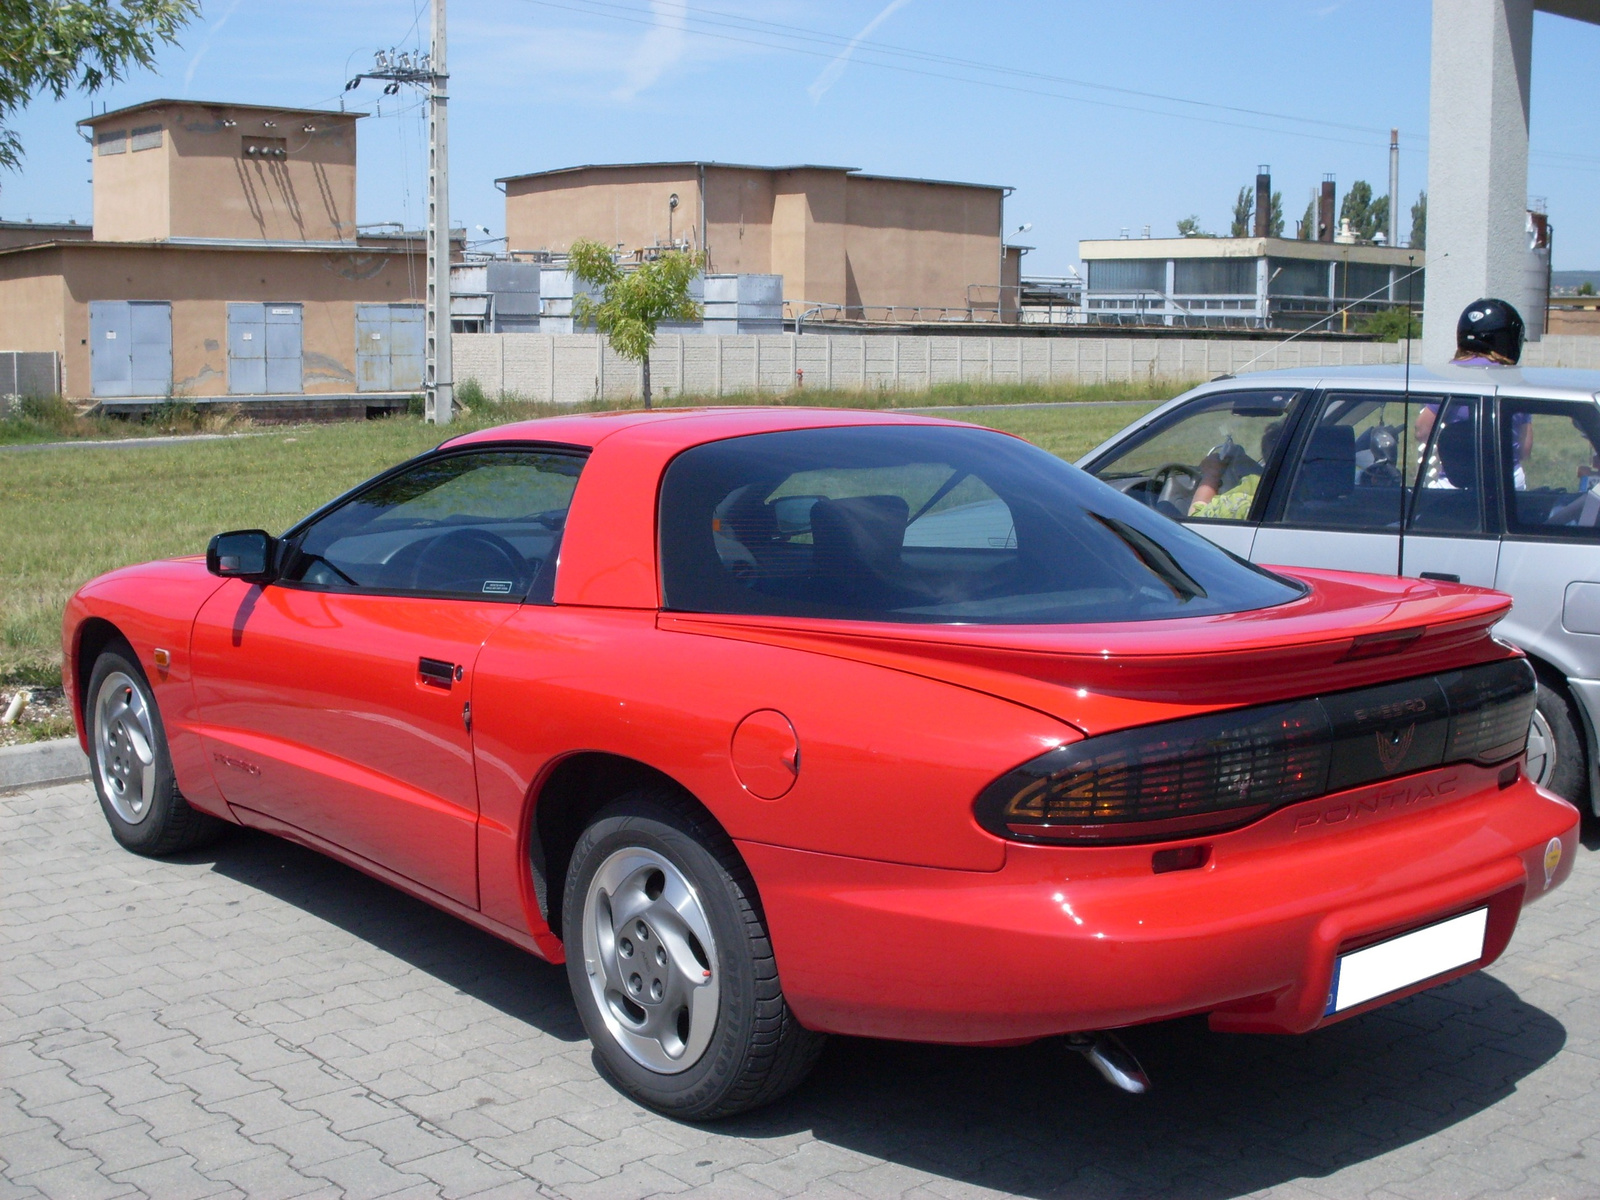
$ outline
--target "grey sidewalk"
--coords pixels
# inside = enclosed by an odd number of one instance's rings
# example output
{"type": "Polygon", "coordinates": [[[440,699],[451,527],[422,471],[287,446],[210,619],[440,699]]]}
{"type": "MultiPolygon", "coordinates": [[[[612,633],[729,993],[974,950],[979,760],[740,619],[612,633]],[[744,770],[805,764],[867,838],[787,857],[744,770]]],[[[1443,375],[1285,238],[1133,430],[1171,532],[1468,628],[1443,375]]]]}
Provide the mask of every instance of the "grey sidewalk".
{"type": "Polygon", "coordinates": [[[1600,1187],[1600,855],[1582,850],[1572,883],[1526,913],[1509,955],[1491,971],[1302,1040],[1213,1036],[1195,1020],[1130,1033],[1158,1088],[1143,1100],[1112,1093],[1081,1062],[1046,1047],[975,1051],[837,1039],[799,1094],[766,1111],[706,1128],[672,1123],[626,1102],[597,1076],[558,968],[537,961],[352,871],[267,836],[241,833],[204,855],[152,863],[113,845],[85,782],[0,796],[0,1200],[21,1197],[393,1196],[626,1198],[651,1196],[1180,1197],[1597,1197],[1600,1187]]]}

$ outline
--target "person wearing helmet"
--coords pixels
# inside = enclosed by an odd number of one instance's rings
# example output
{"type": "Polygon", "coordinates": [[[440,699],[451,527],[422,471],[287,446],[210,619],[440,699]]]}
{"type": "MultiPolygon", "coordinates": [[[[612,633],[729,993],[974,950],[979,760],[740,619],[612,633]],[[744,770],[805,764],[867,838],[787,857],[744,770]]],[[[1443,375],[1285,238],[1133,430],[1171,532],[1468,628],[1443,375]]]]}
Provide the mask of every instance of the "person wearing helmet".
{"type": "Polygon", "coordinates": [[[1484,297],[1468,305],[1459,318],[1457,329],[1457,352],[1452,361],[1455,365],[1481,366],[1496,365],[1516,365],[1520,358],[1525,334],[1524,322],[1514,306],[1502,300],[1484,297]]]}

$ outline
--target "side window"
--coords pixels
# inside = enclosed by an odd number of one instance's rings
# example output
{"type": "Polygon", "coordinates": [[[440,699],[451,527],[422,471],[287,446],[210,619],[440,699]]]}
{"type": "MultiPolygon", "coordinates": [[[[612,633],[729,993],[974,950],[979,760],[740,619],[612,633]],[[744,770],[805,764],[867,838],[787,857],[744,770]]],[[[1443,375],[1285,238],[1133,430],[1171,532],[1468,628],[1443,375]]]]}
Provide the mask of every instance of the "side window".
{"type": "Polygon", "coordinates": [[[1093,473],[1109,485],[1173,518],[1231,521],[1246,521],[1251,515],[1261,480],[1276,459],[1284,433],[1302,396],[1295,391],[1229,391],[1202,397],[1178,410],[1115,456],[1094,466],[1093,473]]]}
{"type": "Polygon", "coordinates": [[[1481,528],[1481,488],[1478,477],[1476,399],[1362,392],[1330,392],[1325,396],[1316,419],[1303,440],[1291,478],[1281,520],[1286,524],[1354,531],[1396,532],[1409,505],[1412,529],[1470,533],[1481,528]]]}
{"type": "Polygon", "coordinates": [[[1504,400],[1500,412],[1500,467],[1502,492],[1506,500],[1507,530],[1514,535],[1589,540],[1600,539],[1600,416],[1595,404],[1548,401],[1504,400]]]}
{"type": "Polygon", "coordinates": [[[554,574],[566,515],[584,459],[576,454],[532,450],[494,451],[441,456],[376,484],[315,522],[297,537],[284,578],[327,590],[466,597],[549,603],[554,587],[554,574]]]}
{"type": "Polygon", "coordinates": [[[1412,500],[1410,529],[1422,533],[1462,534],[1483,532],[1484,492],[1479,449],[1478,418],[1480,403],[1474,398],[1455,398],[1440,404],[1425,405],[1418,417],[1418,434],[1426,425],[1429,435],[1419,466],[1419,477],[1412,500]]]}

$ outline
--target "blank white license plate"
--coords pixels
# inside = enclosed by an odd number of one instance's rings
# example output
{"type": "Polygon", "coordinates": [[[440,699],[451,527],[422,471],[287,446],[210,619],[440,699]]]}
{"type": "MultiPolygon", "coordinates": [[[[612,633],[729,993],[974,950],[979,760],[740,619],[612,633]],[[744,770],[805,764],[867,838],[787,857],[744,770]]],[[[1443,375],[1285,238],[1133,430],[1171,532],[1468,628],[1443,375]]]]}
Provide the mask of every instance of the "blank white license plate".
{"type": "Polygon", "coordinates": [[[1324,1015],[1330,1015],[1477,961],[1483,956],[1488,908],[1482,908],[1338,957],[1324,1015]]]}

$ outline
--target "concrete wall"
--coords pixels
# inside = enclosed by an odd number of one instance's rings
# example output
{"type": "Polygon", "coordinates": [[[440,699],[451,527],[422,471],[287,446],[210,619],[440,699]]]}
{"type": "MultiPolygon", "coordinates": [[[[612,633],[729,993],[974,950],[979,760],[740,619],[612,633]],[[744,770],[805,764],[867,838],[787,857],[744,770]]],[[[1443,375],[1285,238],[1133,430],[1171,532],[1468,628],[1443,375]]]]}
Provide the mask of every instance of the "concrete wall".
{"type": "Polygon", "coordinates": [[[694,167],[674,164],[665,166],[600,168],[507,180],[505,218],[508,245],[512,251],[547,250],[564,254],[575,240],[586,238],[630,251],[644,246],[668,244],[669,196],[677,193],[680,207],[672,215],[672,237],[699,246],[698,175],[694,167]]]}
{"type": "MultiPolygon", "coordinates": [[[[167,239],[171,232],[170,188],[172,140],[163,130],[160,146],[133,151],[126,136],[118,140],[122,152],[106,154],[98,140],[91,153],[93,189],[93,228],[96,239],[118,241],[167,239]]],[[[162,122],[159,114],[131,114],[125,118],[90,127],[97,139],[103,134],[127,133],[131,128],[162,122]]]]}
{"type": "MultiPolygon", "coordinates": [[[[1028,338],[960,336],[855,336],[822,334],[743,336],[687,335],[662,337],[651,356],[652,387],[662,395],[728,395],[764,391],[788,394],[803,379],[804,388],[920,390],[937,383],[1084,383],[1143,380],[1191,382],[1225,373],[1299,366],[1392,363],[1403,360],[1400,344],[1303,342],[1275,345],[1257,340],[1149,338],[1028,338]]],[[[596,335],[455,334],[452,342],[456,384],[473,379],[491,396],[508,393],[534,400],[575,403],[601,398],[626,399],[639,395],[639,367],[611,352],[596,335]]],[[[1600,339],[1568,339],[1595,344],[1582,350],[1600,367],[1600,339]]]]}
{"type": "Polygon", "coordinates": [[[162,300],[172,302],[173,390],[192,397],[227,395],[227,304],[231,301],[277,301],[303,304],[303,380],[306,394],[355,391],[355,306],[359,303],[420,302],[425,268],[423,256],[373,252],[230,250],[195,247],[77,243],[59,247],[0,255],[0,340],[6,350],[54,350],[62,355],[63,393],[81,398],[91,395],[88,346],[89,304],[91,300],[162,300]]]}
{"type": "Polygon", "coordinates": [[[1001,274],[1001,193],[998,189],[954,186],[910,180],[848,176],[846,303],[851,306],[910,305],[962,308],[968,304],[968,285],[981,285],[992,299],[1001,274]]]}
{"type": "Polygon", "coordinates": [[[98,240],[121,241],[173,238],[241,238],[298,241],[352,240],[356,235],[356,115],[266,110],[256,108],[172,103],[96,119],[94,133],[161,124],[162,146],[147,150],[94,156],[94,235],[98,240]],[[263,145],[267,139],[282,139],[287,157],[246,156],[246,144],[263,145]]]}
{"type": "Polygon", "coordinates": [[[52,247],[40,250],[0,256],[0,350],[63,353],[65,348],[65,309],[66,293],[62,271],[62,250],[52,247]]]}

